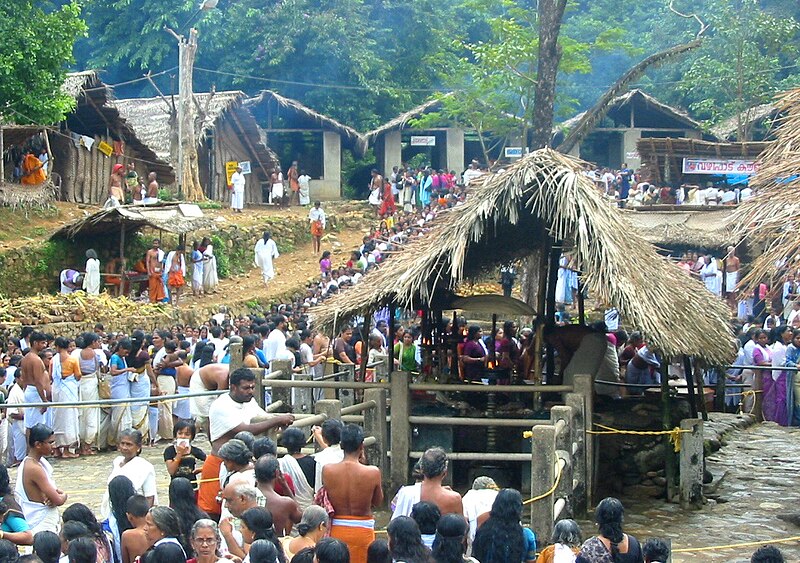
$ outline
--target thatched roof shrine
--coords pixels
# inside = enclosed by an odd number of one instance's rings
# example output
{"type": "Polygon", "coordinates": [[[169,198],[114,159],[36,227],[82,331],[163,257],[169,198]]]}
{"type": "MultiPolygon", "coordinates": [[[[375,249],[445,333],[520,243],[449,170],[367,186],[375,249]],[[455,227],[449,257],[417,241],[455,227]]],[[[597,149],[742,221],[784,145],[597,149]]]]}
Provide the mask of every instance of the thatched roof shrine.
{"type": "MultiPolygon", "coordinates": [[[[624,214],[604,200],[589,179],[582,174],[582,163],[548,148],[527,155],[500,174],[487,177],[482,186],[476,187],[465,203],[439,215],[426,236],[415,238],[356,286],[333,297],[311,311],[316,323],[324,329],[393,301],[402,307],[432,302],[437,293],[453,290],[461,280],[510,259],[535,254],[541,256],[548,236],[571,249],[588,288],[595,299],[616,306],[630,324],[643,332],[651,344],[666,356],[693,355],[714,363],[729,362],[732,348],[728,309],[725,304],[655,251],[634,229],[624,214]]],[[[527,303],[535,303],[537,299],[527,296],[527,303]]]]}
{"type": "Polygon", "coordinates": [[[622,211],[642,238],[656,246],[672,249],[679,248],[717,251],[716,256],[720,258],[728,245],[736,245],[740,241],[730,220],[735,208],[726,206],[705,206],[700,210],[696,207],[690,210],[680,208],[687,206],[671,206],[669,210],[638,208],[622,211]]]}

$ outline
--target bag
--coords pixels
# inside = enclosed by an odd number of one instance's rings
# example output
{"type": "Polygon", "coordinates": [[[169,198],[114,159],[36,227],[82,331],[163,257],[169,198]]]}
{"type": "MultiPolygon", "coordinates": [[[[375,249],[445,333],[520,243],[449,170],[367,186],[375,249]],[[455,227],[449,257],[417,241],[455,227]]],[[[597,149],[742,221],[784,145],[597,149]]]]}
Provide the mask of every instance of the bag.
{"type": "Polygon", "coordinates": [[[113,377],[110,372],[105,373],[98,373],[98,394],[100,399],[111,399],[111,378],[113,377]]]}

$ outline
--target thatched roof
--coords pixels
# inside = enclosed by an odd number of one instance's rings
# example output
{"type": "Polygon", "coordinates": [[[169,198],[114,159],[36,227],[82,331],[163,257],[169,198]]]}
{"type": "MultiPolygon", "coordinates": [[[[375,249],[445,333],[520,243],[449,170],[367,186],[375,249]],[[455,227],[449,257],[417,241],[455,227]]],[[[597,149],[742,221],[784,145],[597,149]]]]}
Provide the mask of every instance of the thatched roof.
{"type": "Polygon", "coordinates": [[[742,282],[743,289],[751,289],[763,280],[775,279],[780,272],[776,264],[784,264],[793,270],[800,266],[800,189],[800,110],[800,89],[794,89],[783,94],[776,105],[781,114],[775,140],[760,156],[761,165],[756,175],[751,179],[750,184],[757,189],[757,195],[740,205],[733,218],[737,227],[737,231],[756,247],[764,247],[764,251],[753,263],[749,273],[742,282]]]}
{"type": "Polygon", "coordinates": [[[729,220],[736,208],[724,206],[707,206],[702,210],[671,210],[667,211],[638,208],[631,210],[625,210],[625,214],[632,225],[643,238],[658,247],[675,248],[691,248],[699,250],[724,250],[727,246],[736,244],[739,240],[729,220]]]}
{"type": "Polygon", "coordinates": [[[256,96],[245,101],[246,106],[251,108],[265,104],[274,103],[278,110],[287,109],[305,121],[320,127],[324,130],[334,131],[341,135],[346,144],[351,144],[359,153],[363,154],[366,144],[361,134],[356,130],[330,117],[318,112],[296,100],[282,96],[271,90],[263,90],[256,96]]]}
{"type": "Polygon", "coordinates": [[[437,111],[441,106],[441,99],[435,98],[423,103],[403,113],[375,129],[365,133],[364,138],[369,142],[374,142],[377,137],[386,132],[391,131],[396,129],[401,130],[405,128],[409,121],[418,118],[427,113],[433,111],[437,111]]]}
{"type": "Polygon", "coordinates": [[[718,138],[722,140],[737,140],[739,124],[740,119],[744,128],[750,128],[757,123],[778,117],[779,112],[778,107],[774,104],[762,104],[746,109],[738,115],[734,115],[711,128],[711,132],[718,138]]]}
{"type": "Polygon", "coordinates": [[[196,204],[178,203],[161,203],[150,205],[128,205],[102,209],[63,227],[54,233],[51,238],[75,239],[82,236],[118,235],[123,225],[127,233],[147,227],[177,234],[182,234],[198,230],[210,228],[213,224],[213,219],[204,215],[202,211],[196,204]]]}
{"type": "Polygon", "coordinates": [[[700,157],[732,159],[750,159],[758,157],[762,152],[768,148],[770,143],[766,142],[712,142],[687,138],[641,138],[637,143],[637,149],[643,162],[654,157],[668,157],[673,158],[694,157],[700,157]]]}
{"type": "Polygon", "coordinates": [[[77,100],[83,94],[85,89],[102,86],[102,84],[96,71],[94,70],[83,71],[67,73],[66,79],[62,85],[61,90],[77,100]]]}
{"type": "Polygon", "coordinates": [[[541,250],[547,234],[571,248],[588,288],[597,300],[616,306],[632,326],[643,331],[653,346],[668,356],[690,354],[715,362],[729,361],[731,351],[728,308],[701,285],[658,254],[635,230],[624,215],[605,201],[588,178],[582,174],[582,163],[549,149],[542,149],[525,156],[501,173],[487,178],[482,186],[476,187],[465,203],[441,214],[425,236],[415,238],[374,272],[367,274],[358,285],[333,297],[311,311],[316,322],[327,328],[356,314],[362,314],[392,300],[405,307],[420,300],[431,302],[440,293],[453,289],[464,277],[478,273],[482,267],[541,250]]]}

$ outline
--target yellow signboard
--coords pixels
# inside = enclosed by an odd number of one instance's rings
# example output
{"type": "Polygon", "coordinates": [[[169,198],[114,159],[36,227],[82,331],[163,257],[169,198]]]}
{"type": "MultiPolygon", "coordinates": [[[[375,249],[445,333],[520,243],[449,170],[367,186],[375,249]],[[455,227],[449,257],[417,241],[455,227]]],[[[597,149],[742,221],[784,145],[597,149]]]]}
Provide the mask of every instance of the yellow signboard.
{"type": "Polygon", "coordinates": [[[104,141],[100,141],[98,145],[98,150],[107,156],[111,155],[113,151],[113,147],[109,144],[104,141]]]}
{"type": "Polygon", "coordinates": [[[231,184],[231,180],[233,173],[235,173],[237,168],[240,164],[236,161],[230,161],[225,164],[227,183],[226,181],[227,186],[231,184]]]}

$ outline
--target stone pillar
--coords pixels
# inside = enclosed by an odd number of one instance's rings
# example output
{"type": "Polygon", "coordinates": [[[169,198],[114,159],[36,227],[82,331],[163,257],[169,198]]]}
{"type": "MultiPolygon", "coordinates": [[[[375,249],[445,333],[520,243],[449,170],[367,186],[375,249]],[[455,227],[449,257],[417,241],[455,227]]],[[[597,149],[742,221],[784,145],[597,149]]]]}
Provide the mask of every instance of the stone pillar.
{"type": "MultiPolygon", "coordinates": [[[[531,471],[531,497],[534,498],[542,495],[552,488],[556,473],[555,463],[557,459],[555,444],[556,439],[554,426],[550,424],[532,426],[533,435],[531,471]]],[[[554,496],[551,494],[530,504],[530,523],[539,538],[550,538],[553,530],[554,496]]]]}
{"type": "Polygon", "coordinates": [[[630,129],[625,131],[624,130],[622,148],[621,161],[628,164],[628,168],[635,170],[641,166],[641,159],[638,154],[637,143],[641,138],[641,129],[630,129]],[[630,157],[628,153],[634,153],[638,156],[636,158],[630,157]]]}
{"type": "Polygon", "coordinates": [[[394,166],[400,166],[402,159],[402,140],[400,131],[388,131],[382,135],[382,158],[376,163],[383,168],[378,171],[386,176],[390,175],[394,166]]]}
{"type": "Polygon", "coordinates": [[[341,138],[338,132],[323,131],[323,179],[327,183],[335,184],[338,188],[338,192],[341,197],[341,138]]]}
{"type": "Polygon", "coordinates": [[[389,486],[389,478],[388,457],[386,452],[388,439],[388,435],[386,419],[387,411],[386,405],[388,392],[384,389],[367,389],[364,393],[364,401],[375,401],[376,407],[364,411],[364,431],[366,435],[370,435],[376,438],[375,446],[367,449],[367,462],[380,468],[384,487],[389,486]]]}
{"type": "Polygon", "coordinates": [[[681,434],[680,469],[680,503],[682,508],[702,508],[703,500],[704,441],[703,434],[703,420],[698,418],[680,420],[680,429],[692,431],[681,434]]]}
{"type": "Polygon", "coordinates": [[[464,130],[459,128],[446,128],[446,162],[447,170],[454,170],[458,173],[461,173],[465,167],[464,144],[464,130]]]}

